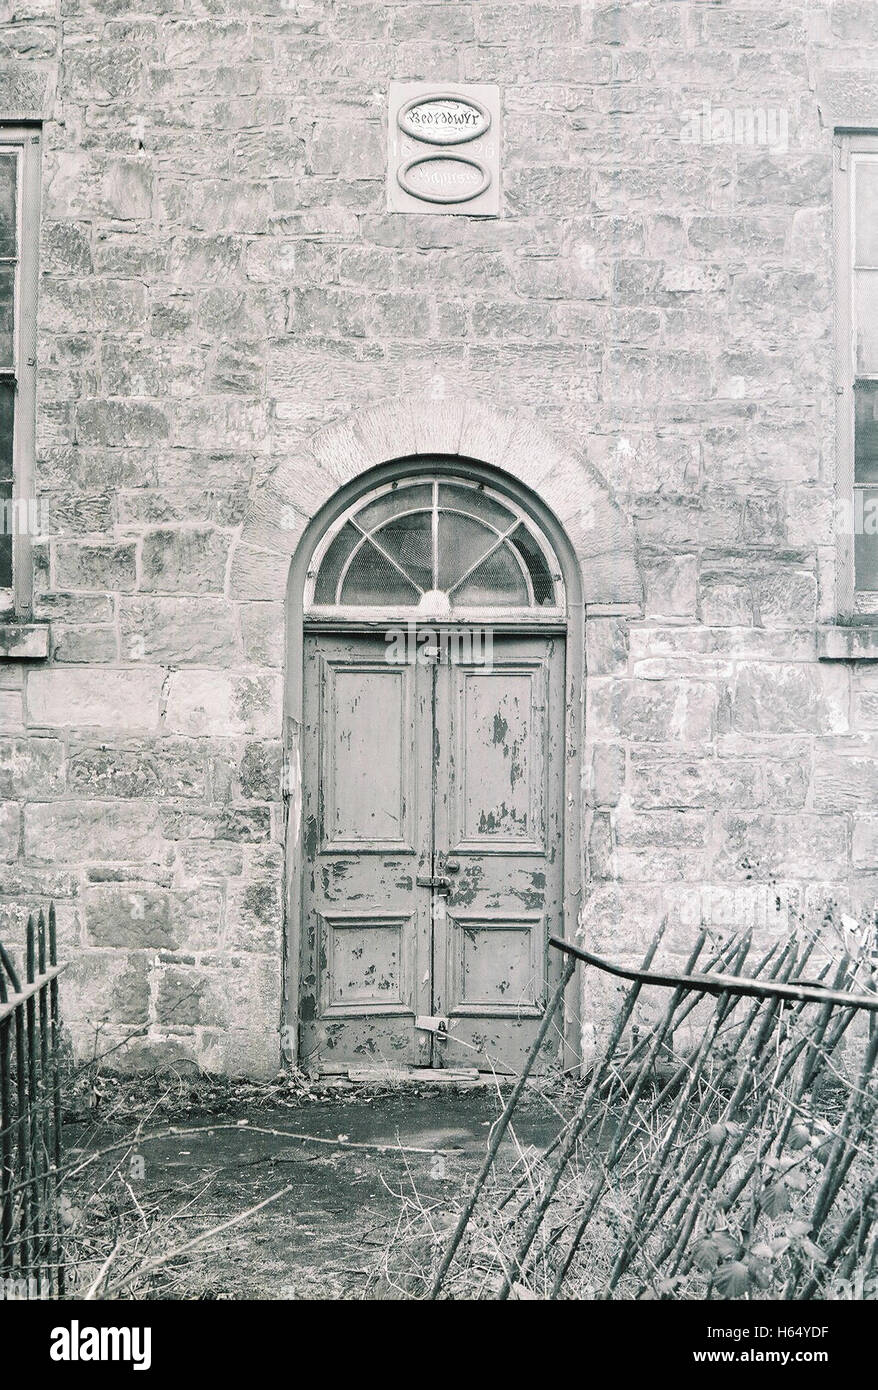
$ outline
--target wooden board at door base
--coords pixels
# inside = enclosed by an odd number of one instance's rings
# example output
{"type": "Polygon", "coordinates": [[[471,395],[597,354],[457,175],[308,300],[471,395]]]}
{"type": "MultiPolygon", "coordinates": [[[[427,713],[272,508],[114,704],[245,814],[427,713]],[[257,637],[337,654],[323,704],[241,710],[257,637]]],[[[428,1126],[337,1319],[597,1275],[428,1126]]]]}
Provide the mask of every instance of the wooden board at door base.
{"type": "MultiPolygon", "coordinates": [[[[532,1044],[558,964],[547,959],[547,937],[562,929],[564,644],[557,635],[495,636],[488,660],[474,646],[466,657],[452,643],[437,661],[389,661],[383,634],[306,633],[304,658],[303,785],[304,868],[302,953],[301,1062],[313,1070],[431,1068],[516,1073],[532,1044]]],[[[548,1037],[539,1071],[560,1055],[561,1035],[548,1037]]]]}

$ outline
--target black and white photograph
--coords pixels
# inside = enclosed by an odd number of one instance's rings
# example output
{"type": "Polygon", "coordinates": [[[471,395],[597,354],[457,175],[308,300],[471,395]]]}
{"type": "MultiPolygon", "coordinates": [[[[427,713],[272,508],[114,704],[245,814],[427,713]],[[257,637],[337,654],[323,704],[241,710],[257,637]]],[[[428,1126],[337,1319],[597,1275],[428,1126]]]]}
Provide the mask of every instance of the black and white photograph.
{"type": "Polygon", "coordinates": [[[582,1303],[585,1335],[611,1338],[632,1371],[658,1368],[656,1328],[675,1367],[821,1364],[831,1375],[865,1334],[878,1278],[878,0],[0,0],[0,1376],[11,1334],[35,1375],[212,1372],[300,1303],[421,1304],[582,1303]],[[172,1326],[189,1328],[189,1351],[171,1352],[172,1326]]]}

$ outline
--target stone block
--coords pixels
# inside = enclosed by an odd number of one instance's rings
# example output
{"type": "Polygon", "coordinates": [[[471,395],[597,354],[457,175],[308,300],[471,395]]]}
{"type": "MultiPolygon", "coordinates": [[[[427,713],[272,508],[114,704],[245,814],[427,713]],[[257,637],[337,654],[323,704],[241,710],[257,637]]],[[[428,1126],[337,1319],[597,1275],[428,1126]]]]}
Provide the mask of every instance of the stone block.
{"type": "Polygon", "coordinates": [[[17,858],[19,853],[21,832],[21,807],[15,801],[0,801],[0,859],[8,862],[17,858]]]}
{"type": "Polygon", "coordinates": [[[107,1022],[117,1025],[143,1025],[148,1022],[150,997],[150,955],[141,951],[79,950],[73,957],[63,978],[64,1002],[64,1018],[67,1023],[82,1023],[93,1028],[107,1022]]]}
{"type": "Polygon", "coordinates": [[[96,946],[132,949],[175,948],[181,944],[181,933],[172,920],[170,894],[138,883],[101,885],[87,888],[84,897],[86,935],[89,942],[96,946]]]}
{"type": "Polygon", "coordinates": [[[248,665],[278,667],[284,664],[286,645],[286,634],[284,606],[279,603],[249,602],[239,605],[244,660],[248,665]]]}
{"type": "Polygon", "coordinates": [[[32,670],[27,677],[26,700],[29,727],[70,727],[77,728],[100,727],[111,729],[118,734],[138,730],[148,731],[158,727],[163,674],[159,668],[147,667],[137,670],[96,670],[70,667],[32,670]]]}
{"type": "Polygon", "coordinates": [[[71,743],[69,754],[68,786],[84,796],[158,799],[166,796],[176,799],[190,797],[202,799],[208,795],[207,765],[203,747],[199,741],[169,738],[138,741],[123,746],[79,740],[71,743]]]}
{"type": "Polygon", "coordinates": [[[186,527],[177,529],[159,529],[150,531],[144,536],[142,554],[141,590],[148,592],[163,592],[173,594],[223,592],[230,539],[222,532],[210,528],[186,527]]]}
{"type": "Polygon", "coordinates": [[[55,624],[52,629],[54,663],[85,665],[112,663],[118,659],[117,635],[114,628],[100,627],[70,626],[55,624]]]}
{"type": "Polygon", "coordinates": [[[872,805],[878,793],[878,760],[872,755],[857,755],[856,747],[838,752],[818,745],[815,755],[813,781],[813,803],[815,810],[824,812],[835,811],[862,812],[872,805]]]}
{"type": "Polygon", "coordinates": [[[124,659],[130,661],[158,662],[168,665],[232,665],[238,660],[238,640],[236,615],[232,605],[221,599],[202,595],[198,597],[141,597],[124,600],[120,605],[121,644],[124,659]]]}
{"type": "Polygon", "coordinates": [[[134,542],[100,544],[59,541],[54,544],[55,583],[58,588],[73,590],[102,590],[124,592],[133,590],[136,583],[136,548],[134,542]]]}
{"type": "Polygon", "coordinates": [[[827,733],[844,732],[849,726],[849,693],[848,674],[844,669],[768,662],[760,663],[742,662],[737,671],[731,696],[731,725],[740,732],[789,734],[798,732],[827,733]]]}
{"type": "MultiPolygon", "coordinates": [[[[40,298],[41,321],[54,333],[101,332],[118,332],[138,330],[146,325],[148,300],[145,285],[134,281],[86,276],[75,279],[44,275],[41,279],[40,298]]],[[[139,424],[144,429],[156,410],[121,402],[109,403],[83,403],[78,407],[85,442],[96,439],[100,442],[121,443],[120,431],[126,426],[130,432],[139,424]]]]}
{"type": "Polygon", "coordinates": [[[630,795],[632,805],[643,809],[666,808],[707,808],[740,807],[744,809],[759,805],[762,799],[761,769],[757,762],[737,759],[715,759],[699,754],[699,750],[693,749],[692,757],[683,759],[657,755],[650,752],[632,751],[630,795]]]}
{"type": "Polygon", "coordinates": [[[267,672],[241,674],[220,670],[180,670],[172,673],[169,682],[165,723],[168,731],[196,736],[230,736],[249,734],[261,737],[277,736],[281,728],[281,682],[278,674],[267,672]]]}
{"type": "Polygon", "coordinates": [[[177,1028],[196,1025],[203,1022],[203,1001],[207,986],[203,973],[196,967],[166,965],[158,969],[158,994],[156,1008],[157,1025],[162,1028],[177,1028]]]}
{"type": "Polygon", "coordinates": [[[779,815],[740,811],[719,814],[715,823],[716,847],[712,873],[719,879],[831,879],[843,869],[847,855],[847,826],[845,816],[807,813],[783,814],[779,815]]]}
{"type": "Polygon", "coordinates": [[[694,618],[696,606],[696,592],[698,561],[695,555],[655,556],[645,557],[642,562],[645,591],[645,613],[647,618],[694,618]]]}
{"type": "Polygon", "coordinates": [[[103,863],[133,859],[148,863],[157,862],[162,852],[158,831],[158,809],[150,802],[65,800],[27,805],[24,810],[24,841],[26,858],[35,862],[53,864],[74,864],[92,861],[103,863]]]}
{"type": "Polygon", "coordinates": [[[14,737],[0,737],[0,798],[25,798],[43,800],[59,792],[64,787],[64,745],[60,740],[52,738],[14,737]]]}
{"type": "Polygon", "coordinates": [[[617,744],[597,744],[592,751],[587,785],[590,804],[596,807],[614,806],[618,804],[625,781],[625,749],[617,744]]]}
{"type": "Polygon", "coordinates": [[[709,683],[689,680],[671,680],[664,682],[647,682],[607,678],[593,679],[587,692],[588,708],[585,723],[594,736],[599,730],[605,737],[613,735],[637,742],[684,742],[698,746],[711,740],[715,732],[718,697],[716,687],[709,683]]]}
{"type": "Polygon", "coordinates": [[[271,956],[282,953],[283,927],[282,878],[272,864],[269,869],[234,883],[230,896],[226,943],[230,950],[262,953],[271,956]]]}

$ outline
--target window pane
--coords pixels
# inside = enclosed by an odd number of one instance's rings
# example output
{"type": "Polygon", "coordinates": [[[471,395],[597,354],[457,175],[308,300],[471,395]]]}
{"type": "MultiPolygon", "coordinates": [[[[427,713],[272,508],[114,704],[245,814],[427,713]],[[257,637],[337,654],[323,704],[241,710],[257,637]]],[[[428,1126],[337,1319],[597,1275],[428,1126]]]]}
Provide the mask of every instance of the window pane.
{"type": "Polygon", "coordinates": [[[15,388],[11,381],[0,381],[0,482],[12,481],[13,476],[13,431],[15,388]]]}
{"type": "Polygon", "coordinates": [[[15,268],[12,263],[0,263],[0,370],[10,371],[14,369],[14,286],[15,268]]]}
{"type": "Polygon", "coordinates": [[[14,257],[17,252],[17,157],[13,154],[2,154],[0,158],[0,257],[14,257]]]}
{"type": "Polygon", "coordinates": [[[366,539],[354,555],[344,581],[341,596],[341,602],[353,605],[416,605],[420,596],[416,587],[405,579],[388,559],[387,559],[366,539]]]}
{"type": "Polygon", "coordinates": [[[878,383],[868,382],[857,382],[854,389],[855,411],[855,481],[863,483],[868,482],[878,482],[878,383]]]}
{"type": "Polygon", "coordinates": [[[854,500],[854,523],[855,587],[859,590],[878,590],[878,489],[874,488],[855,489],[854,500]]]}
{"type": "Polygon", "coordinates": [[[494,498],[486,496],[483,490],[478,488],[469,488],[454,484],[440,484],[439,493],[439,506],[457,510],[472,516],[482,518],[500,531],[506,531],[515,523],[515,516],[494,498]]]}
{"type": "Polygon", "coordinates": [[[878,374],[878,271],[856,271],[854,279],[856,339],[856,373],[862,375],[878,374]]]}
{"type": "Polygon", "coordinates": [[[497,533],[479,522],[456,514],[440,513],[439,522],[439,588],[448,593],[470,568],[482,560],[499,539],[497,533]]]}
{"type": "Polygon", "coordinates": [[[11,482],[0,483],[0,589],[12,587],[12,557],[11,508],[12,486],[11,482]]]}
{"type": "Polygon", "coordinates": [[[520,567],[508,545],[504,543],[476,568],[452,595],[452,601],[456,607],[479,607],[505,605],[526,607],[529,603],[527,587],[520,567]]]}
{"type": "Polygon", "coordinates": [[[433,589],[433,565],[432,512],[419,512],[394,519],[373,533],[373,539],[401,568],[422,591],[433,589]]]}
{"type": "Polygon", "coordinates": [[[878,160],[856,159],[855,165],[855,261],[857,265],[878,267],[878,160]]]}
{"type": "Polygon", "coordinates": [[[552,606],[554,602],[554,585],[543,552],[523,525],[519,526],[509,539],[522,557],[529,572],[534,595],[534,601],[537,606],[552,606]]]}
{"type": "Polygon", "coordinates": [[[370,532],[374,527],[400,513],[422,507],[428,509],[432,506],[432,484],[418,484],[416,485],[401,485],[375,499],[356,513],[356,523],[365,530],[370,532]]]}
{"type": "Polygon", "coordinates": [[[360,533],[348,522],[332,540],[321,564],[315,587],[314,602],[322,605],[335,603],[338,581],[345,562],[361,538],[360,533]]]}

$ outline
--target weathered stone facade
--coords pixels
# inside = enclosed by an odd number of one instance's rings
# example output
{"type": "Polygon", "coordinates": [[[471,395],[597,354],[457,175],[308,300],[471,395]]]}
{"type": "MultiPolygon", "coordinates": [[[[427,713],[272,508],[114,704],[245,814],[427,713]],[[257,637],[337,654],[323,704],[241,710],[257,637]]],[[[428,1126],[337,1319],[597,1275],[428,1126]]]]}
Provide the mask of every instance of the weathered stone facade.
{"type": "MultiPolygon", "coordinates": [[[[379,427],[387,401],[405,400],[415,446],[479,456],[477,420],[511,454],[555,447],[521,422],[529,418],[603,476],[625,525],[633,524],[645,594],[592,542],[598,585],[588,617],[583,930],[598,950],[633,956],[666,912],[682,951],[699,921],[785,932],[793,916],[819,918],[831,901],[859,916],[874,912],[878,872],[878,681],[874,664],[818,660],[818,627],[835,619],[832,168],[834,124],[878,125],[878,7],[869,0],[454,3],[214,0],[27,0],[6,10],[0,69],[0,118],[44,120],[37,482],[51,525],[36,546],[36,619],[51,623],[50,658],[0,663],[0,938],[13,938],[27,908],[54,898],[66,957],[65,1013],[81,1050],[134,1038],[117,1056],[126,1066],[190,1059],[211,1070],[269,1073],[279,1065],[285,893],[282,775],[286,569],[304,523],[331,491],[400,441],[379,427]],[[499,82],[503,101],[503,213],[498,220],[385,212],[385,109],[390,79],[499,82]],[[703,138],[717,111],[751,113],[741,139],[703,138]],[[320,451],[337,425],[360,461],[345,470],[320,451]],[[277,541],[277,504],[290,506],[286,548],[277,541]]],[[[568,494],[568,528],[582,523],[583,501],[568,494]]]]}

